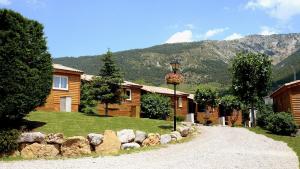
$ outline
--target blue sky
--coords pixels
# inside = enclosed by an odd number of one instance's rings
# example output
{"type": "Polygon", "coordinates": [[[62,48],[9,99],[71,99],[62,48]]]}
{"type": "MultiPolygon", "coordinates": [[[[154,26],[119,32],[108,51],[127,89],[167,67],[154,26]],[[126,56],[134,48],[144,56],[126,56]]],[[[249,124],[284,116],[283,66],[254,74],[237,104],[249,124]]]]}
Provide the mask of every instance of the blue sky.
{"type": "Polygon", "coordinates": [[[258,34],[267,35],[277,33],[298,33],[300,29],[300,0],[188,0],[109,0],[105,1],[95,0],[0,0],[0,8],[5,8],[12,9],[29,18],[37,20],[43,24],[45,28],[45,34],[47,38],[49,50],[53,57],[90,55],[101,54],[105,52],[109,48],[114,51],[148,47],[159,44],[196,41],[208,39],[217,40],[229,40],[239,38],[251,34],[258,34]]]}

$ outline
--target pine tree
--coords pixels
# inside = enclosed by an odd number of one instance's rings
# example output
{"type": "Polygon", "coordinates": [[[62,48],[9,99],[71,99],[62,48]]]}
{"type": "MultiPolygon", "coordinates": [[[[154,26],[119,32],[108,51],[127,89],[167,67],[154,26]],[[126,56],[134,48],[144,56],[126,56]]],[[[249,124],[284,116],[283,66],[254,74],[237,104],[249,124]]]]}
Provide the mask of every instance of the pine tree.
{"type": "Polygon", "coordinates": [[[120,70],[116,65],[112,59],[112,53],[109,49],[108,51],[102,60],[103,62],[103,66],[100,71],[99,76],[99,77],[94,78],[92,88],[93,86],[92,93],[95,99],[96,100],[104,104],[105,106],[105,115],[108,116],[108,106],[109,104],[120,103],[121,99],[121,83],[123,82],[123,78],[121,74],[120,70]]]}

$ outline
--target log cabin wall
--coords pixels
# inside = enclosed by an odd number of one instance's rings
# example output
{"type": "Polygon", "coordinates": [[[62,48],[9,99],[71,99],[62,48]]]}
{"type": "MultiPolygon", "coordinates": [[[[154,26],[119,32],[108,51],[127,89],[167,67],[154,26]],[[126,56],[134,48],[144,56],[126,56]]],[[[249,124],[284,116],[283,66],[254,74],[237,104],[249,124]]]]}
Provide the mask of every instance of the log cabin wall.
{"type": "Polygon", "coordinates": [[[59,70],[54,69],[54,71],[53,75],[64,76],[68,77],[68,90],[53,89],[53,86],[50,93],[44,105],[37,108],[36,109],[36,110],[45,111],[52,111],[59,112],[60,110],[60,101],[61,97],[71,97],[71,111],[74,112],[78,112],[78,110],[80,102],[80,94],[81,78],[80,80],[81,73],[69,71],[59,70]]]}
{"type": "MultiPolygon", "coordinates": [[[[126,90],[130,90],[131,92],[131,99],[123,99],[121,103],[122,104],[109,104],[108,109],[108,115],[111,116],[122,116],[135,117],[139,118],[141,109],[140,107],[141,103],[141,87],[129,86],[124,87],[123,85],[122,91],[123,90],[125,94],[126,90]]],[[[97,109],[100,115],[105,115],[105,108],[104,110],[105,105],[103,104],[98,104],[97,109]]]]}

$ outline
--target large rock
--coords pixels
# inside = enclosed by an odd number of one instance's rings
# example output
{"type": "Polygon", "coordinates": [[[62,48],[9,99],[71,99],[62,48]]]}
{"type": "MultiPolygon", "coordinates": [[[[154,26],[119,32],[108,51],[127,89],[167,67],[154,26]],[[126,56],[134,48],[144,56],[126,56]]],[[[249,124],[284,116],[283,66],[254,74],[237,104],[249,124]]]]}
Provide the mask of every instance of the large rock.
{"type": "Polygon", "coordinates": [[[61,147],[61,152],[63,156],[68,157],[78,156],[82,155],[86,155],[91,154],[91,150],[89,142],[87,139],[81,136],[73,136],[75,137],[70,137],[65,140],[61,147]]]}
{"type": "Polygon", "coordinates": [[[163,144],[167,144],[172,141],[171,135],[169,134],[163,134],[165,135],[161,135],[160,139],[160,143],[163,144]]]}
{"type": "Polygon", "coordinates": [[[170,133],[171,137],[173,141],[178,141],[182,139],[182,138],[181,134],[177,131],[174,131],[170,133]]]}
{"type": "Polygon", "coordinates": [[[36,142],[40,143],[44,141],[45,137],[45,134],[44,134],[40,132],[24,132],[26,133],[22,133],[19,138],[18,141],[18,143],[32,143],[36,142]]]}
{"type": "Polygon", "coordinates": [[[183,126],[181,126],[177,128],[178,132],[180,133],[182,137],[184,137],[188,136],[189,132],[189,127],[183,126]]]}
{"type": "Polygon", "coordinates": [[[133,149],[140,148],[140,145],[137,143],[133,142],[131,143],[126,143],[121,145],[121,149],[126,149],[124,150],[129,149],[133,149]]]}
{"type": "Polygon", "coordinates": [[[57,133],[53,134],[55,133],[51,133],[47,135],[45,139],[47,143],[54,144],[62,144],[64,141],[64,135],[61,133],[57,133]]]}
{"type": "Polygon", "coordinates": [[[135,134],[135,140],[134,141],[141,144],[145,139],[146,139],[147,135],[145,132],[137,130],[135,134]]]}
{"type": "Polygon", "coordinates": [[[151,133],[149,133],[148,136],[142,143],[143,146],[152,146],[160,144],[160,135],[156,133],[157,134],[151,133]]]}
{"type": "Polygon", "coordinates": [[[135,137],[135,135],[133,131],[134,130],[128,129],[124,129],[122,130],[117,132],[117,135],[119,139],[121,142],[122,143],[128,143],[134,141],[135,137]]]}
{"type": "Polygon", "coordinates": [[[105,130],[104,135],[103,143],[97,146],[95,146],[95,149],[96,153],[107,154],[117,153],[120,149],[121,145],[121,143],[118,137],[117,137],[115,132],[111,130],[105,130]]]}
{"type": "Polygon", "coordinates": [[[102,143],[104,136],[102,134],[90,133],[87,137],[90,143],[91,144],[95,146],[100,145],[98,144],[102,143]]]}
{"type": "Polygon", "coordinates": [[[32,143],[34,144],[29,145],[22,149],[21,154],[22,157],[27,159],[34,158],[51,158],[56,157],[59,153],[59,149],[58,151],[54,145],[41,144],[37,143],[32,143]]]}

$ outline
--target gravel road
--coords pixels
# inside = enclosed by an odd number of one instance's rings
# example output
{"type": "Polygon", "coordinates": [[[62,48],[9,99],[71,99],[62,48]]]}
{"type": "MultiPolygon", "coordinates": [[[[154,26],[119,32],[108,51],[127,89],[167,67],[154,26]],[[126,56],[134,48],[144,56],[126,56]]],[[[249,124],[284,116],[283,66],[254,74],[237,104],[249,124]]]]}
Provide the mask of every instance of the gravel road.
{"type": "Polygon", "coordinates": [[[109,168],[130,169],[193,169],[197,168],[206,169],[231,169],[235,168],[256,169],[298,169],[298,160],[296,155],[285,143],[281,142],[275,141],[262,135],[258,135],[243,128],[217,127],[201,127],[202,133],[190,142],[180,144],[170,145],[166,148],[144,152],[118,156],[112,156],[93,158],[90,157],[78,159],[56,160],[40,160],[9,162],[0,162],[0,168],[3,169],[77,169],[105,169],[109,168]]]}

